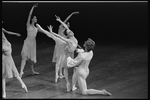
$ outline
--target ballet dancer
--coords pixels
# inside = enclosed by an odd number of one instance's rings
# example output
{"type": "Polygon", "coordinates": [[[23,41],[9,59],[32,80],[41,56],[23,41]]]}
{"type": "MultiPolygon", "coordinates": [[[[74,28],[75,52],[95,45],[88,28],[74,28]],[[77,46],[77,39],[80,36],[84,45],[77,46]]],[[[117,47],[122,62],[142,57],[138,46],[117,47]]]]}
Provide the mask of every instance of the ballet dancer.
{"type": "Polygon", "coordinates": [[[85,50],[81,49],[78,49],[77,52],[78,52],[78,56],[77,57],[73,59],[70,57],[67,58],[67,65],[69,68],[72,67],[79,66],[75,68],[75,71],[73,75],[73,80],[74,80],[72,84],[73,84],[72,87],[73,91],[74,90],[76,89],[75,85],[77,81],[82,94],[84,95],[97,94],[108,95],[112,95],[104,89],[102,90],[91,89],[87,89],[87,86],[86,79],[89,74],[89,67],[88,69],[91,60],[93,56],[93,51],[91,50],[93,50],[95,46],[95,42],[92,39],[88,38],[87,42],[86,40],[83,46],[85,47],[85,50]]]}
{"type": "Polygon", "coordinates": [[[40,73],[38,71],[37,73],[34,69],[34,64],[37,62],[36,57],[36,37],[39,30],[38,29],[35,25],[37,23],[37,19],[36,16],[33,16],[31,24],[30,23],[32,13],[35,7],[37,7],[37,4],[33,5],[29,13],[28,19],[26,24],[27,28],[27,37],[24,41],[23,47],[21,53],[22,59],[21,63],[20,76],[21,76],[21,78],[24,73],[23,71],[27,60],[29,60],[31,64],[31,67],[32,73],[36,75],[40,73]]]}
{"type": "Polygon", "coordinates": [[[65,57],[63,62],[64,74],[65,78],[67,83],[66,82],[67,92],[69,92],[71,90],[70,85],[70,83],[68,77],[68,69],[66,61],[67,56],[68,57],[69,56],[73,58],[74,58],[74,52],[78,45],[78,41],[77,40],[74,36],[74,34],[69,28],[63,21],[61,21],[60,17],[59,17],[55,15],[56,16],[56,20],[60,22],[66,29],[67,34],[68,38],[68,39],[65,38],[53,32],[52,31],[52,27],[49,27],[50,33],[52,33],[56,36],[67,42],[68,45],[66,47],[66,51],[65,49],[66,53],[66,59],[65,57]]]}
{"type": "MultiPolygon", "coordinates": [[[[70,56],[72,57],[72,54],[70,53],[74,52],[77,46],[78,42],[76,38],[74,36],[73,32],[69,29],[66,24],[62,22],[65,26],[66,25],[65,27],[67,27],[67,38],[64,38],[64,37],[57,34],[52,31],[52,27],[51,24],[49,28],[48,26],[50,32],[49,32],[45,30],[38,24],[36,24],[39,29],[40,31],[41,29],[41,32],[45,33],[47,36],[60,43],[61,44],[67,45],[65,47],[65,49],[63,49],[63,53],[61,54],[65,54],[61,56],[63,57],[58,61],[60,61],[59,63],[63,65],[61,65],[64,69],[64,74],[67,84],[66,82],[67,92],[69,92],[71,90],[70,85],[70,83],[68,77],[68,69],[66,61],[67,57],[70,56]]],[[[59,18],[58,16],[57,18],[59,18]]]]}
{"type": "MultiPolygon", "coordinates": [[[[62,65],[60,62],[61,58],[62,60],[62,55],[64,55],[64,51],[63,53],[64,50],[62,49],[65,49],[65,44],[60,43],[62,44],[58,44],[61,42],[57,42],[56,40],[56,42],[53,55],[52,62],[56,62],[55,69],[55,81],[57,84],[58,78],[63,78],[64,76],[62,74],[62,68],[64,68],[60,65],[62,65]],[[59,76],[58,74],[59,71],[59,76]]],[[[64,27],[62,24],[59,26],[58,34],[66,38],[68,37],[64,34],[64,31],[67,29],[65,28],[64,27]]],[[[74,12],[70,14],[64,21],[65,24],[70,18],[73,14],[77,14],[80,12],[74,12]]],[[[67,24],[68,27],[70,27],[69,22],[67,24]]]]}
{"type": "Polygon", "coordinates": [[[19,75],[18,71],[16,67],[11,54],[12,52],[11,44],[10,43],[7,39],[4,34],[4,32],[8,34],[10,34],[20,36],[20,34],[8,31],[3,28],[2,29],[2,79],[3,95],[2,94],[3,98],[6,98],[6,80],[7,78],[11,78],[16,77],[18,81],[19,81],[22,86],[22,88],[24,88],[27,93],[28,91],[26,86],[19,75]]]}

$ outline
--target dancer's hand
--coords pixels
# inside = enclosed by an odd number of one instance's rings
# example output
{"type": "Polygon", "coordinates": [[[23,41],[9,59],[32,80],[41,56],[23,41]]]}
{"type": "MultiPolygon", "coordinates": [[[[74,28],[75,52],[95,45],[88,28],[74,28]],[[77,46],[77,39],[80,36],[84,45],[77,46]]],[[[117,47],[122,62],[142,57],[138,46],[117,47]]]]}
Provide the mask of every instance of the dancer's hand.
{"type": "Polygon", "coordinates": [[[68,21],[67,23],[68,29],[70,27],[70,23],[68,21]]]}
{"type": "Polygon", "coordinates": [[[73,12],[73,14],[79,14],[79,12],[73,12]]]}
{"type": "Polygon", "coordinates": [[[34,8],[39,6],[37,5],[39,4],[34,4],[33,6],[34,8]]]}
{"type": "Polygon", "coordinates": [[[57,21],[61,20],[60,19],[60,17],[55,15],[57,21]]]}
{"type": "Polygon", "coordinates": [[[52,33],[52,30],[53,26],[51,25],[49,26],[47,26],[50,32],[52,33]]]}
{"type": "Polygon", "coordinates": [[[17,33],[17,34],[15,35],[20,36],[22,35],[17,33]]]}
{"type": "Polygon", "coordinates": [[[85,51],[82,49],[77,49],[76,52],[79,53],[83,53],[85,51]]]}

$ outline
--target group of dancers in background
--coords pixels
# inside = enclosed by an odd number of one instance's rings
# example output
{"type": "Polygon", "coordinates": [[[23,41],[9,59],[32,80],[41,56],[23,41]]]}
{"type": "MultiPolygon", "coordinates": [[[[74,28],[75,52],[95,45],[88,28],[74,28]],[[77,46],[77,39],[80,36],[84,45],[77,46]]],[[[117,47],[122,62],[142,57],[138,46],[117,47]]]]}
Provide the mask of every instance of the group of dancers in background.
{"type": "Polygon", "coordinates": [[[27,93],[28,91],[27,87],[25,84],[21,79],[24,73],[24,68],[28,59],[31,63],[31,66],[32,74],[40,74],[34,70],[34,64],[37,62],[36,57],[36,37],[38,32],[41,33],[46,34],[47,36],[55,41],[55,45],[52,62],[55,62],[55,82],[57,83],[59,78],[63,78],[64,77],[66,81],[66,86],[67,92],[76,90],[77,89],[76,84],[77,82],[81,93],[84,95],[93,94],[112,95],[104,89],[102,90],[91,89],[87,89],[87,86],[86,79],[89,74],[89,67],[88,69],[91,60],[93,56],[93,50],[95,46],[95,42],[90,38],[89,38],[83,43],[84,49],[80,46],[79,47],[78,41],[75,37],[75,35],[72,30],[69,29],[70,25],[68,21],[70,17],[74,14],[78,14],[80,12],[74,12],[69,15],[63,22],[60,18],[60,17],[56,16],[56,21],[60,22],[58,33],[53,32],[52,27],[53,29],[52,25],[48,26],[48,31],[44,29],[37,23],[37,19],[35,15],[31,20],[32,13],[35,7],[37,7],[37,3],[36,5],[33,5],[29,13],[28,19],[26,24],[27,28],[27,37],[24,41],[24,42],[21,53],[22,58],[21,65],[20,74],[18,71],[16,67],[11,54],[12,52],[11,44],[10,43],[5,36],[4,33],[6,33],[14,35],[21,36],[19,33],[12,32],[8,31],[3,28],[2,29],[2,77],[3,97],[4,98],[6,98],[6,78],[11,78],[16,77],[19,81],[21,83],[23,90],[24,88],[27,93]],[[72,84],[70,84],[68,77],[68,68],[74,67],[72,79],[72,84]],[[74,52],[77,52],[78,54],[75,58],[74,56],[74,52]]]}

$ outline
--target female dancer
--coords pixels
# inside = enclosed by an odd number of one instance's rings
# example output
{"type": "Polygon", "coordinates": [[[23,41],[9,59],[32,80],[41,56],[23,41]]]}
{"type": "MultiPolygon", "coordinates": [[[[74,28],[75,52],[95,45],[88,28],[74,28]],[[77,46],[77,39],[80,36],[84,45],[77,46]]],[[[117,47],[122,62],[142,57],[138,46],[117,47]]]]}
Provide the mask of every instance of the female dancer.
{"type": "Polygon", "coordinates": [[[73,89],[75,86],[76,81],[78,81],[78,84],[82,94],[84,95],[93,94],[112,95],[104,89],[102,90],[91,89],[87,89],[87,86],[86,79],[89,74],[89,67],[88,69],[91,60],[93,56],[93,52],[92,50],[94,49],[95,43],[92,39],[88,38],[87,42],[86,40],[84,44],[85,50],[82,50],[84,49],[78,50],[79,55],[78,53],[78,56],[74,59],[73,59],[70,57],[67,58],[67,66],[69,67],[73,67],[77,66],[73,75],[73,89]]]}
{"type": "MultiPolygon", "coordinates": [[[[66,48],[64,48],[65,46],[65,44],[58,44],[60,43],[56,41],[56,44],[54,50],[52,62],[56,62],[55,69],[55,82],[57,82],[58,78],[62,78],[64,77],[62,74],[62,70],[63,66],[62,68],[61,65],[59,61],[62,59],[62,55],[64,55],[64,52],[60,52],[65,50],[62,50],[66,48]],[[60,77],[59,77],[58,72],[60,73],[60,77]]],[[[65,28],[64,27],[62,24],[59,26],[58,34],[66,38],[68,37],[64,34],[64,31],[67,29],[65,28]]],[[[73,14],[76,14],[80,12],[74,12],[70,14],[64,21],[65,24],[73,14]]],[[[71,27],[69,25],[69,21],[67,24],[68,27],[71,27]]]]}
{"type": "Polygon", "coordinates": [[[67,92],[71,91],[70,90],[70,83],[68,77],[68,67],[67,66],[66,59],[67,57],[71,56],[70,57],[74,58],[74,52],[77,46],[78,46],[78,42],[76,38],[75,39],[74,34],[65,23],[61,21],[60,17],[56,16],[56,20],[60,22],[66,29],[67,31],[66,30],[68,37],[68,39],[65,38],[53,32],[52,32],[52,28],[50,27],[49,29],[51,33],[52,33],[56,36],[60,38],[66,42],[67,42],[68,45],[67,46],[65,52],[66,50],[66,57],[65,55],[66,58],[64,58],[63,62],[64,72],[65,77],[67,84],[66,82],[67,92]]]}
{"type": "Polygon", "coordinates": [[[27,60],[30,60],[31,64],[31,69],[34,75],[35,74],[39,74],[39,72],[36,72],[34,69],[34,63],[38,62],[37,61],[36,58],[36,36],[38,31],[37,27],[35,27],[36,22],[37,24],[37,20],[36,16],[33,17],[31,25],[30,22],[32,13],[34,8],[38,6],[37,5],[38,4],[33,5],[31,9],[28,17],[27,24],[26,23],[27,27],[27,38],[25,39],[23,47],[21,52],[22,58],[21,65],[20,74],[21,78],[24,73],[23,71],[27,60]]]}
{"type": "Polygon", "coordinates": [[[70,90],[70,83],[68,77],[68,69],[66,61],[66,58],[69,56],[73,57],[72,56],[72,52],[74,52],[77,46],[78,42],[76,38],[75,39],[74,34],[68,27],[65,23],[61,21],[59,17],[58,16],[56,20],[60,21],[60,22],[67,30],[67,35],[68,39],[65,38],[53,32],[52,33],[52,29],[51,25],[50,27],[48,27],[50,32],[49,32],[45,30],[39,25],[37,23],[37,26],[41,32],[45,33],[46,35],[54,40],[59,42],[60,44],[64,44],[66,45],[64,50],[60,52],[63,52],[64,56],[63,54],[62,57],[59,61],[59,62],[64,69],[64,75],[67,82],[66,86],[67,88],[67,92],[71,91],[70,90]]]}
{"type": "Polygon", "coordinates": [[[3,94],[3,98],[6,98],[6,78],[11,78],[16,77],[19,82],[21,83],[22,87],[23,88],[24,88],[27,93],[28,91],[26,86],[19,75],[18,70],[17,70],[12,57],[11,54],[12,52],[11,45],[5,36],[3,32],[14,35],[20,36],[20,34],[8,31],[6,31],[3,27],[2,29],[2,53],[3,51],[2,56],[2,69],[3,67],[2,74],[2,78],[3,94]]]}

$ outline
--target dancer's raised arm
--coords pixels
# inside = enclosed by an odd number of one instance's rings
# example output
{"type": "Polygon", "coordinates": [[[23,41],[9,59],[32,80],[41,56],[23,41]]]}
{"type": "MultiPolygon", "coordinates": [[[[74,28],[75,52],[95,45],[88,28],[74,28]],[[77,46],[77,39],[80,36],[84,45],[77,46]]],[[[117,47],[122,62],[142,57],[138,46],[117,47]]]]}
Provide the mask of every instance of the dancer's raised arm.
{"type": "Polygon", "coordinates": [[[8,31],[3,28],[2,27],[2,31],[8,34],[16,35],[17,36],[22,36],[18,33],[8,31]]]}
{"type": "Polygon", "coordinates": [[[56,16],[56,20],[60,22],[67,30],[70,30],[66,24],[62,21],[61,21],[60,17],[59,17],[55,15],[56,16]]]}
{"type": "Polygon", "coordinates": [[[31,16],[35,7],[37,7],[38,4],[34,4],[31,9],[29,13],[28,18],[26,25],[29,26],[30,24],[31,16]]]}
{"type": "MultiPolygon", "coordinates": [[[[67,29],[64,29],[62,24],[60,24],[58,32],[58,34],[62,34],[60,35],[66,37],[63,32],[67,29]]],[[[66,22],[70,19],[73,14],[78,14],[80,12],[74,12],[70,14],[63,22],[66,24],[67,24],[67,25],[69,29],[69,22],[67,23],[66,22]]]]}
{"type": "Polygon", "coordinates": [[[66,42],[70,42],[69,39],[64,38],[64,37],[59,35],[59,34],[54,33],[52,30],[52,26],[51,25],[48,27],[50,32],[51,33],[56,36],[60,38],[64,41],[66,42]]]}
{"type": "Polygon", "coordinates": [[[73,14],[78,14],[80,12],[74,12],[70,14],[64,21],[65,24],[70,18],[73,14]]]}

